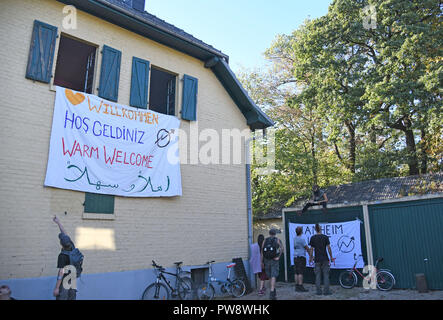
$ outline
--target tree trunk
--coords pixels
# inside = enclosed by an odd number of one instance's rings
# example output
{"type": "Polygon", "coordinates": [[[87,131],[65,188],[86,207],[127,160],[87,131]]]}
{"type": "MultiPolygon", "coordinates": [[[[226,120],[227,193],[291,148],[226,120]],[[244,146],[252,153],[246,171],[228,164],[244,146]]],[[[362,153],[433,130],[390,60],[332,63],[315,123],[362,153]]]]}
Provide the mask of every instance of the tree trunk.
{"type": "Polygon", "coordinates": [[[408,154],[409,175],[418,175],[419,173],[419,168],[417,155],[416,151],[416,147],[413,130],[409,128],[410,129],[408,129],[404,131],[406,136],[406,143],[408,154]]]}
{"type": "Polygon", "coordinates": [[[426,174],[427,172],[428,163],[427,144],[427,134],[426,129],[421,129],[421,133],[420,150],[420,156],[421,160],[420,165],[420,173],[422,174],[426,174]]]}
{"type": "Polygon", "coordinates": [[[355,127],[351,122],[347,121],[345,123],[348,130],[348,132],[350,136],[349,157],[349,168],[352,173],[355,174],[356,151],[355,129],[355,127]]]}
{"type": "Polygon", "coordinates": [[[375,128],[375,126],[371,126],[370,133],[369,132],[370,142],[375,145],[377,142],[377,134],[375,128]]]}
{"type": "Polygon", "coordinates": [[[387,123],[390,128],[401,130],[405,134],[406,140],[406,148],[408,153],[407,156],[408,160],[407,161],[409,168],[409,175],[419,175],[419,167],[417,154],[416,149],[416,145],[412,128],[412,124],[410,118],[406,115],[400,119],[395,123],[387,123]]]}
{"type": "Polygon", "coordinates": [[[315,136],[313,133],[311,136],[311,154],[313,163],[312,164],[313,183],[314,185],[318,184],[318,180],[317,165],[316,155],[315,148],[315,136]]]}

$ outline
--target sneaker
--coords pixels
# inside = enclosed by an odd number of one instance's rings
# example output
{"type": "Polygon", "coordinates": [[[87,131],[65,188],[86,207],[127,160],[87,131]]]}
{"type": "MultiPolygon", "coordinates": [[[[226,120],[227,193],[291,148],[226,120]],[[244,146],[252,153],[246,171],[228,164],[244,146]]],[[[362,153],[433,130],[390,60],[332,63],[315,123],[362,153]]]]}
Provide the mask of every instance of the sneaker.
{"type": "Polygon", "coordinates": [[[261,296],[263,296],[265,294],[265,290],[263,289],[262,289],[258,291],[258,295],[261,296]]]}
{"type": "Polygon", "coordinates": [[[320,291],[316,291],[316,295],[322,295],[322,292],[320,291]]]}
{"type": "Polygon", "coordinates": [[[299,287],[298,291],[301,292],[307,292],[309,291],[305,288],[304,287],[303,285],[299,285],[299,287]]]}
{"type": "Polygon", "coordinates": [[[270,293],[270,300],[276,300],[276,291],[275,288],[273,292],[272,290],[270,293]]]}
{"type": "Polygon", "coordinates": [[[332,295],[332,292],[331,291],[327,291],[327,292],[322,293],[326,296],[332,295]]]}

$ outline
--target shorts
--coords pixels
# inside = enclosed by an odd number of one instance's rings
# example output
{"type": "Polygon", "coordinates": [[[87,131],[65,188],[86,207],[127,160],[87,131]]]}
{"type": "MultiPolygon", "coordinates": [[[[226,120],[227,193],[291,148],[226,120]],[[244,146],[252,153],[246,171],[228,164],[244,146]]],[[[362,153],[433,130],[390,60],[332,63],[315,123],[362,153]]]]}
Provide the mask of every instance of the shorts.
{"type": "Polygon", "coordinates": [[[294,264],[295,274],[298,275],[303,275],[305,271],[306,267],[306,258],[301,256],[294,258],[294,264]]]}
{"type": "Polygon", "coordinates": [[[280,266],[279,260],[268,259],[264,259],[265,271],[268,277],[273,278],[277,278],[279,274],[279,264],[280,266]]]}

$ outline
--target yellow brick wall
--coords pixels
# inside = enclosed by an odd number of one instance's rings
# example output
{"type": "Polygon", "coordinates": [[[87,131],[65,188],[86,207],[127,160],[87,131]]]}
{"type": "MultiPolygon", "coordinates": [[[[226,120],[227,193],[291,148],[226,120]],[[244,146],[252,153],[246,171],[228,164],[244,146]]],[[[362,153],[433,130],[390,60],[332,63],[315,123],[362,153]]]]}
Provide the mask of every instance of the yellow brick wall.
{"type": "Polygon", "coordinates": [[[276,234],[277,238],[279,238],[285,246],[285,241],[283,231],[283,223],[281,218],[279,219],[268,219],[256,221],[254,221],[253,226],[253,242],[257,242],[257,239],[260,234],[264,235],[265,238],[269,237],[269,231],[272,229],[280,230],[282,232],[276,234]]]}
{"type": "MultiPolygon", "coordinates": [[[[213,73],[204,67],[203,62],[157,43],[81,11],[77,11],[77,30],[64,30],[62,26],[64,5],[54,0],[1,0],[0,5],[0,133],[1,139],[0,162],[0,279],[55,276],[57,255],[60,249],[57,236],[58,228],[52,221],[53,214],[57,214],[73,240],[83,246],[85,257],[85,273],[111,272],[149,268],[152,259],[169,267],[175,261],[183,261],[187,265],[200,265],[211,259],[218,261],[229,261],[234,257],[248,258],[247,237],[246,182],[244,165],[181,165],[183,196],[171,198],[146,198],[140,199],[115,197],[115,220],[85,219],[83,213],[84,193],[43,187],[46,170],[55,94],[50,85],[32,81],[25,78],[28,55],[34,19],[56,26],[59,31],[99,46],[108,45],[122,52],[118,103],[129,104],[132,56],[149,60],[151,64],[178,74],[180,80],[186,73],[199,79],[198,102],[198,129],[212,128],[218,131],[231,128],[246,129],[246,120],[213,73]]],[[[97,56],[94,91],[97,95],[101,55],[97,56]]],[[[178,85],[176,110],[180,108],[182,84],[181,80],[178,85]]],[[[189,122],[183,120],[180,128],[189,131],[189,122]]],[[[59,38],[53,63],[55,69],[59,38]]]]}

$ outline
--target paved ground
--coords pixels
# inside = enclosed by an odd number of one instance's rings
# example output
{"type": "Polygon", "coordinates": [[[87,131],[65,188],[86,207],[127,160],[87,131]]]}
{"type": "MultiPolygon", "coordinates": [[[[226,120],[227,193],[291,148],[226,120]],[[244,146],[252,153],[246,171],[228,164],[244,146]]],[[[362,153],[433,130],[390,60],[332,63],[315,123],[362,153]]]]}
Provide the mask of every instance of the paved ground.
{"type": "MultiPolygon", "coordinates": [[[[276,286],[278,300],[443,300],[443,291],[430,291],[427,293],[419,293],[415,290],[402,290],[396,289],[386,292],[378,290],[367,290],[361,287],[357,287],[352,289],[344,289],[339,286],[331,286],[331,291],[334,293],[330,296],[318,296],[315,294],[316,290],[314,285],[306,284],[305,287],[310,292],[303,293],[295,292],[293,283],[286,283],[278,282],[276,286]]],[[[251,293],[240,298],[225,297],[224,299],[234,300],[269,300],[269,289],[264,296],[258,296],[257,289],[251,293]]]]}

